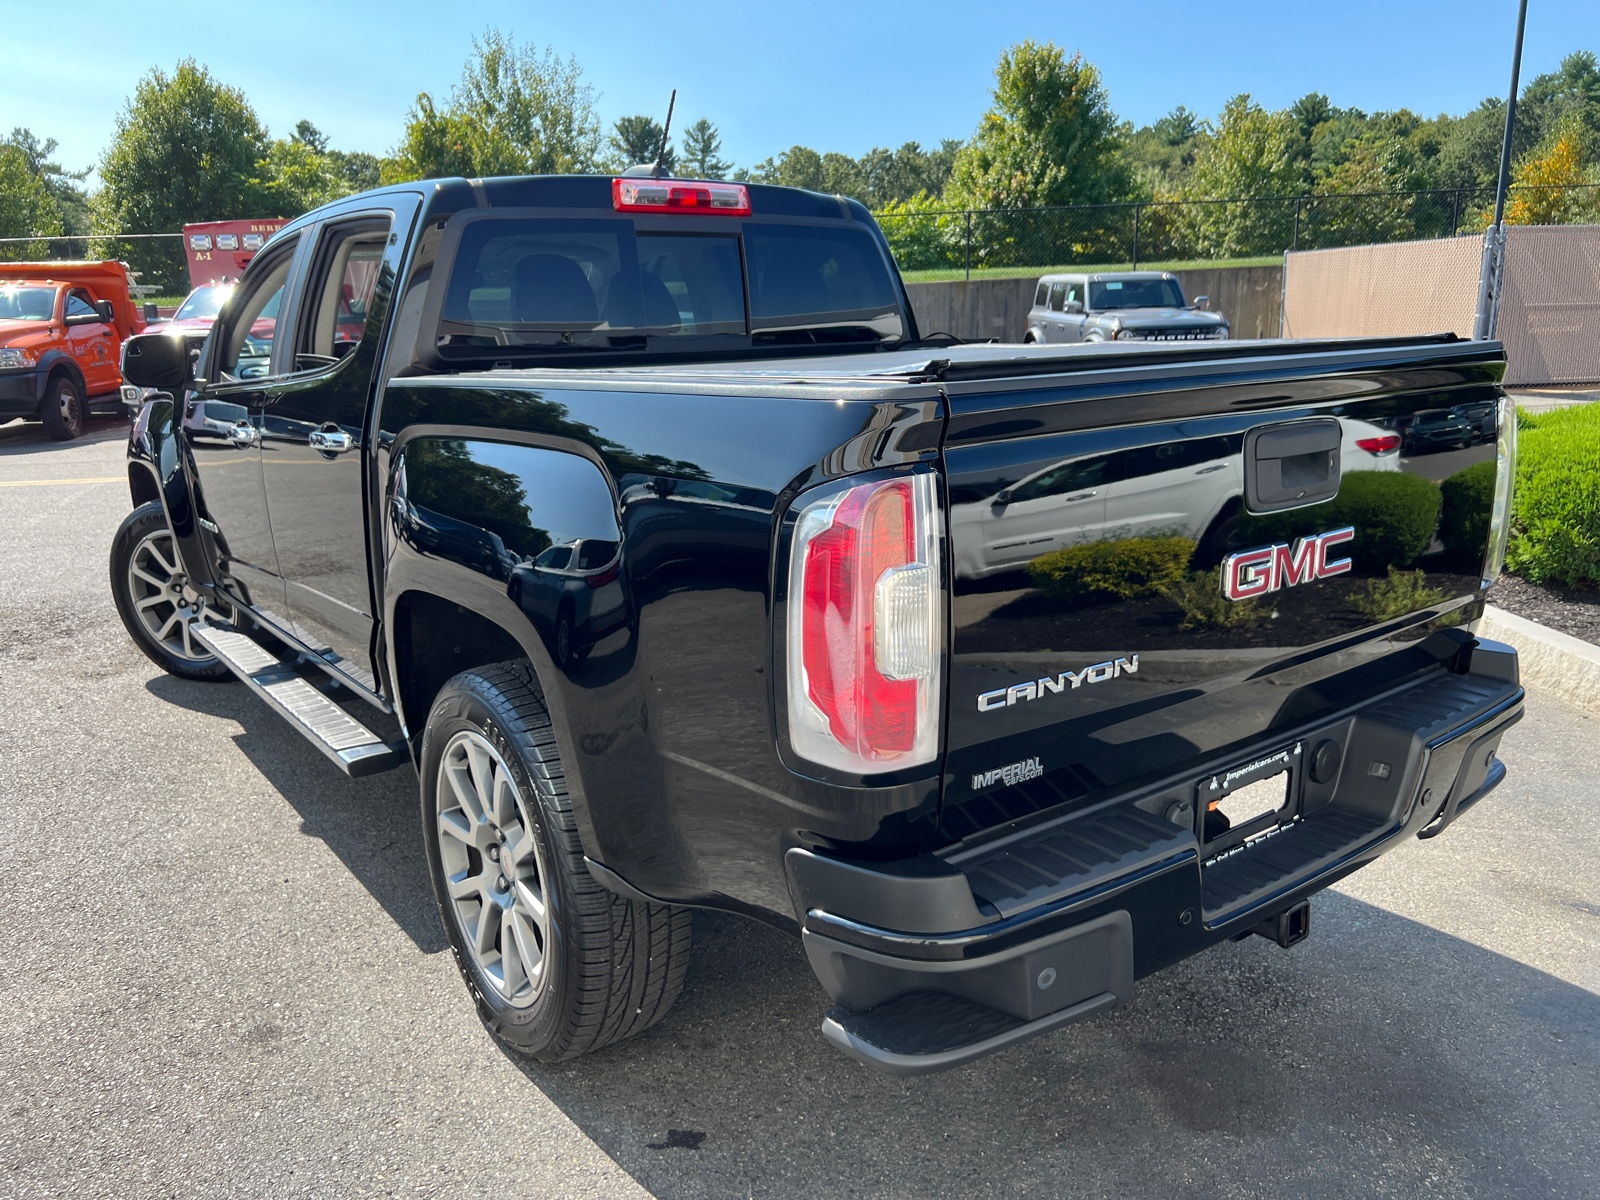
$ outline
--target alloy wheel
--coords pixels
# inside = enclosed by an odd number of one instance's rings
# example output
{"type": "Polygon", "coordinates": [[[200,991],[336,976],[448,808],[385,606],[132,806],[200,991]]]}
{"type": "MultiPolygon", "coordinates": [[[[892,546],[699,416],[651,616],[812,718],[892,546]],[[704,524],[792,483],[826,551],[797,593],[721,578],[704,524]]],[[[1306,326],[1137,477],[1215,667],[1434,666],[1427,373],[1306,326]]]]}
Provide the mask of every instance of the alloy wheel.
{"type": "Polygon", "coordinates": [[[533,803],[518,788],[503,758],[481,734],[470,730],[457,733],[446,746],[440,762],[437,795],[439,845],[448,894],[462,935],[480,972],[505,1002],[520,1009],[533,1004],[545,986],[551,942],[546,869],[535,831],[533,803]]]}
{"type": "Polygon", "coordinates": [[[172,534],[164,529],[149,534],[138,543],[129,560],[127,583],[135,614],[154,640],[175,657],[197,664],[215,662],[214,656],[191,635],[194,623],[232,614],[217,612],[189,583],[179,566],[172,534]]]}

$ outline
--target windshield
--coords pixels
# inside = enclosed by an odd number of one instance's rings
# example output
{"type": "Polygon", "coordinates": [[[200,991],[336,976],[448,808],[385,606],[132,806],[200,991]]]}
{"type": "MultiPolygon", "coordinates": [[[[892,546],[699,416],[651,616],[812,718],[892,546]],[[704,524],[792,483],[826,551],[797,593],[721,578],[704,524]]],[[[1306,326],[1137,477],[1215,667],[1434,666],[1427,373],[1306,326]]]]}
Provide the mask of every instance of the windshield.
{"type": "Polygon", "coordinates": [[[187,297],[174,316],[174,320],[215,318],[232,293],[233,286],[209,285],[197,288],[187,297]]]}
{"type": "Polygon", "coordinates": [[[693,346],[692,338],[719,337],[728,348],[768,343],[878,341],[903,336],[899,306],[883,255],[867,230],[796,225],[746,225],[717,231],[638,230],[630,218],[495,217],[473,219],[462,229],[441,308],[436,345],[443,358],[479,357],[480,349],[509,348],[550,351],[693,346]]]}
{"type": "Polygon", "coordinates": [[[1177,282],[1169,279],[1141,279],[1137,280],[1115,280],[1090,283],[1090,308],[1095,309],[1163,308],[1181,308],[1186,306],[1182,291],[1177,282]]]}
{"type": "Polygon", "coordinates": [[[49,287],[0,287],[0,320],[49,321],[53,315],[56,289],[49,287]]]}

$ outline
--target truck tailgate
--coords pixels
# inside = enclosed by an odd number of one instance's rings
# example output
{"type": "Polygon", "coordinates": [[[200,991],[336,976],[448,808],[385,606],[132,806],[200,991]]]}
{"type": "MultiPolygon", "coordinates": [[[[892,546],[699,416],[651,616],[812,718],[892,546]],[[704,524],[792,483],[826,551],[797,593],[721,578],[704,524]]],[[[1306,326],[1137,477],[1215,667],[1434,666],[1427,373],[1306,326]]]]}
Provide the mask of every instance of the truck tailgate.
{"type": "Polygon", "coordinates": [[[1480,613],[1485,535],[1441,543],[1439,530],[1477,530],[1488,515],[1481,490],[1440,483],[1495,457],[1494,416],[1444,443],[1407,436],[1419,414],[1495,412],[1504,360],[1499,345],[1430,339],[1403,343],[1309,343],[1078,357],[1069,373],[986,378],[981,370],[952,371],[943,459],[947,475],[952,596],[949,713],[942,833],[952,841],[1045,812],[1065,812],[1144,779],[1161,777],[1395,687],[1433,668],[1460,644],[1454,629],[1480,613]],[[1225,575],[1237,599],[1222,596],[1225,575]]]}

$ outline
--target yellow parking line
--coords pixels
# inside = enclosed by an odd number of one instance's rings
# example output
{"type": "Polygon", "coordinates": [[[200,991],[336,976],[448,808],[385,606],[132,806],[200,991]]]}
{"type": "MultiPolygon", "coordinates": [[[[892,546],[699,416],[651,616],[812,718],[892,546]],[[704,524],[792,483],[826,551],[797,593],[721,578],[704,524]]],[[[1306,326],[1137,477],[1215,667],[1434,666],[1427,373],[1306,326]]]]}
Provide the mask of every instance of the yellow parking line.
{"type": "Polygon", "coordinates": [[[115,476],[113,477],[102,477],[67,479],[37,480],[0,481],[0,487],[48,486],[54,485],[126,482],[126,476],[115,476]]]}

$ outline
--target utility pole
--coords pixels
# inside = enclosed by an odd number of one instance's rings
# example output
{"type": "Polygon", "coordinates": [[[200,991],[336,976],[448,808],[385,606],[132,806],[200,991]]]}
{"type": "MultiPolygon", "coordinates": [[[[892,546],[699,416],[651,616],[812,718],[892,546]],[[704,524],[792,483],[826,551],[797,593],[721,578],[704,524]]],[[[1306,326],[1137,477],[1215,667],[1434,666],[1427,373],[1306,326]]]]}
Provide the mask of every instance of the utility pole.
{"type": "Polygon", "coordinates": [[[1520,0],[1510,88],[1504,132],[1493,223],[1485,232],[1477,305],[1474,322],[1473,340],[1489,340],[1494,336],[1497,319],[1501,278],[1503,274],[1505,238],[1503,218],[1509,182],[1513,135],[1527,5],[1527,0],[1520,0]]]}

